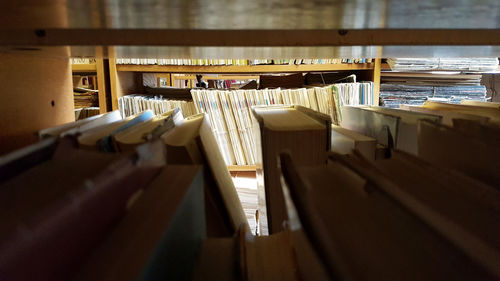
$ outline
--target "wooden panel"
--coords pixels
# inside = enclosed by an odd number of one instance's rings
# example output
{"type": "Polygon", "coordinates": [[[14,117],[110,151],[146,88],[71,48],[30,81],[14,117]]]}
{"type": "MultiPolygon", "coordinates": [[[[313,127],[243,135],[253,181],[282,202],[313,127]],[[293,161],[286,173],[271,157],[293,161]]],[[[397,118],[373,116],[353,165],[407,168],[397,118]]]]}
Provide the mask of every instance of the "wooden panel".
{"type": "Polygon", "coordinates": [[[373,96],[375,104],[373,105],[379,105],[380,84],[381,66],[381,60],[382,59],[378,58],[374,60],[373,79],[373,96]]]}
{"type": "Polygon", "coordinates": [[[71,67],[73,72],[96,72],[97,68],[97,64],[72,64],[71,67]]]}
{"type": "Polygon", "coordinates": [[[107,112],[106,85],[105,81],[106,77],[105,78],[104,62],[102,58],[102,51],[103,53],[102,47],[96,47],[96,62],[95,67],[96,65],[97,81],[97,86],[99,97],[99,103],[100,113],[105,113],[107,112]]]}
{"type": "Polygon", "coordinates": [[[500,29],[382,29],[318,30],[208,30],[146,29],[48,29],[42,30],[22,29],[10,30],[0,30],[0,45],[21,46],[96,45],[137,46],[203,46],[207,47],[222,46],[238,47],[253,46],[271,47],[276,46],[366,46],[398,46],[402,45],[417,46],[440,45],[500,45],[500,29]]]}
{"type": "Polygon", "coordinates": [[[368,1],[356,0],[319,1],[287,0],[256,0],[252,1],[240,0],[182,1],[167,0],[163,1],[153,0],[131,1],[61,1],[39,0],[21,0],[14,2],[6,2],[2,7],[2,17],[0,23],[5,26],[15,26],[31,28],[44,28],[58,26],[54,21],[65,19],[70,27],[97,28],[101,27],[116,28],[154,28],[255,29],[263,28],[292,29],[378,28],[383,27],[396,28],[500,28],[498,17],[500,6],[499,0],[452,1],[440,0],[372,0],[368,1]],[[66,17],[54,17],[53,6],[65,12],[66,17]]]}
{"type": "Polygon", "coordinates": [[[116,59],[114,47],[110,47],[108,48],[109,60],[109,70],[110,82],[111,98],[112,110],[117,110],[118,108],[118,97],[122,95],[117,92],[119,91],[118,84],[118,76],[116,64],[116,59]]]}

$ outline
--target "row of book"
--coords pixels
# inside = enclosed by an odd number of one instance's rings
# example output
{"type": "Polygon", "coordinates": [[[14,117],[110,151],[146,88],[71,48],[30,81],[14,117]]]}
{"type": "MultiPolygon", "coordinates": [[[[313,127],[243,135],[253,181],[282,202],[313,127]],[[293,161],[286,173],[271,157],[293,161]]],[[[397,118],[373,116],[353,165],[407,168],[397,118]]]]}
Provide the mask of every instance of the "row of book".
{"type": "Polygon", "coordinates": [[[373,59],[362,58],[342,59],[282,59],[278,60],[266,59],[255,59],[251,60],[239,59],[166,59],[144,58],[145,59],[137,58],[120,58],[115,60],[117,64],[140,65],[189,65],[206,66],[229,65],[233,65],[237,66],[244,65],[265,65],[269,64],[280,65],[298,65],[303,64],[307,65],[316,64],[340,64],[363,63],[372,63],[373,59]]]}
{"type": "Polygon", "coordinates": [[[457,104],[464,100],[486,101],[486,87],[482,85],[468,85],[446,86],[407,85],[403,84],[396,84],[382,83],[380,87],[380,95],[387,107],[398,108],[401,104],[418,105],[422,105],[426,100],[431,100],[457,104]]]}
{"type": "Polygon", "coordinates": [[[496,71],[499,64],[498,58],[393,58],[386,60],[392,70],[397,71],[450,71],[473,72],[481,72],[496,71]]]}
{"type": "MultiPolygon", "coordinates": [[[[429,103],[412,111],[363,106],[345,106],[341,108],[344,117],[342,127],[332,127],[329,116],[298,106],[255,107],[253,111],[258,121],[258,145],[257,181],[259,189],[259,214],[267,219],[260,219],[262,234],[267,232],[271,235],[257,238],[245,238],[244,233],[230,240],[237,245],[234,251],[244,253],[242,259],[228,260],[224,267],[231,266],[230,261],[243,266],[243,272],[267,280],[404,280],[409,278],[413,280],[497,280],[500,276],[499,264],[500,244],[500,170],[496,162],[500,154],[499,104],[475,102],[465,105],[429,103]],[[372,156],[358,149],[363,142],[372,144],[372,156]],[[345,147],[349,139],[352,150],[339,153],[333,152],[345,147]],[[417,150],[408,153],[406,144],[417,143],[417,150]],[[269,269],[260,271],[254,267],[260,266],[269,269]]],[[[207,252],[204,276],[209,279],[221,271],[208,269],[216,251],[208,245],[201,250],[207,252]]]]}
{"type": "MultiPolygon", "coordinates": [[[[257,172],[260,200],[267,209],[259,214],[269,226],[269,235],[253,236],[250,232],[238,198],[206,115],[202,114],[177,119],[175,110],[164,118],[174,124],[162,134],[146,138],[126,153],[98,153],[75,143],[74,138],[93,130],[109,130],[117,111],[82,122],[71,123],[45,130],[45,134],[54,136],[0,159],[0,222],[0,273],[12,280],[377,280],[499,280],[500,248],[500,171],[496,162],[499,156],[500,104],[475,102],[464,105],[428,103],[414,111],[364,106],[342,106],[343,122],[358,120],[336,131],[356,143],[376,139],[376,157],[368,160],[356,147],[347,155],[331,152],[340,146],[337,138],[333,138],[331,117],[303,106],[279,105],[254,106],[251,111],[256,123],[257,172]],[[399,140],[417,138],[418,152],[416,156],[399,150],[391,138],[412,122],[416,123],[418,134],[400,135],[399,140]],[[433,113],[420,113],[420,108],[433,113]]],[[[146,134],[152,136],[153,125],[146,134]]]]}
{"type": "Polygon", "coordinates": [[[184,119],[178,110],[157,116],[147,111],[131,118],[121,119],[118,111],[46,129],[39,134],[45,137],[38,143],[0,158],[0,280],[190,280],[202,241],[209,237],[231,237],[240,229],[248,229],[248,224],[229,173],[223,161],[205,116],[201,114],[184,119]],[[117,151],[123,153],[106,153],[97,149],[102,141],[119,141],[119,136],[139,137],[128,149],[117,151]],[[82,138],[92,137],[95,141],[83,145],[82,138]]]}
{"type": "MultiPolygon", "coordinates": [[[[318,136],[313,132],[314,122],[309,125],[299,125],[301,119],[292,117],[286,112],[267,110],[268,114],[281,114],[285,116],[278,127],[275,119],[269,119],[269,125],[267,130],[260,129],[262,134],[254,137],[262,143],[255,148],[262,151],[256,153],[260,158],[264,150],[276,149],[284,145],[283,149],[295,151],[297,160],[305,159],[303,164],[310,165],[313,160],[320,164],[324,159],[318,156],[324,149],[348,155],[354,149],[365,158],[371,161],[387,158],[391,149],[397,150],[411,155],[424,157],[459,170],[492,186],[500,186],[499,170],[494,164],[495,156],[487,154],[489,150],[478,140],[471,140],[467,147],[466,141],[461,139],[460,134],[477,134],[482,138],[498,140],[496,125],[500,122],[500,104],[490,102],[464,101],[464,104],[451,104],[436,102],[427,102],[420,106],[404,106],[401,110],[375,106],[341,106],[342,118],[340,126],[328,126],[326,141],[319,127],[318,136]],[[423,121],[436,125],[436,133],[447,131],[443,128],[460,126],[461,132],[449,133],[439,145],[433,145],[431,136],[426,136],[424,146],[423,131],[423,121]],[[276,143],[270,144],[265,138],[278,134],[283,134],[287,125],[297,130],[296,142],[288,141],[278,137],[276,143]],[[296,128],[309,128],[306,133],[296,128]],[[483,162],[479,165],[475,157],[483,162]],[[467,152],[459,152],[466,147],[467,152]],[[473,132],[467,133],[465,127],[473,132]],[[308,143],[316,139],[317,143],[308,143]],[[450,147],[445,146],[449,140],[450,147]],[[458,139],[452,141],[454,135],[458,139]]],[[[270,183],[261,184],[259,194],[259,213],[269,220],[261,220],[262,226],[261,233],[273,233],[273,229],[281,229],[283,221],[286,217],[284,211],[284,201],[280,198],[281,190],[276,161],[278,155],[272,155],[267,159],[257,161],[256,166],[265,169],[270,183]],[[278,193],[272,196],[268,193],[278,193]]],[[[324,123],[332,121],[327,116],[318,112],[314,114],[305,112],[324,123]]],[[[498,151],[496,147],[491,147],[491,151],[498,151]]],[[[259,126],[264,126],[259,119],[259,126]]]]}
{"type": "Polygon", "coordinates": [[[176,108],[180,108],[185,117],[196,114],[196,110],[192,101],[174,100],[166,99],[160,96],[127,95],[119,98],[118,101],[119,111],[123,117],[128,117],[137,114],[147,110],[151,110],[155,114],[162,114],[170,111],[176,108]]]}
{"type": "Polygon", "coordinates": [[[198,113],[207,113],[212,128],[227,165],[255,165],[255,149],[253,126],[255,122],[252,118],[252,107],[262,105],[300,105],[328,115],[334,123],[338,124],[342,117],[340,109],[343,105],[373,104],[373,83],[369,82],[362,83],[344,83],[312,88],[286,89],[242,90],[225,91],[217,90],[203,90],[195,89],[191,91],[195,107],[198,113]]]}
{"type": "Polygon", "coordinates": [[[96,63],[96,59],[94,58],[77,58],[75,57],[70,59],[71,64],[94,64],[96,63]]]}

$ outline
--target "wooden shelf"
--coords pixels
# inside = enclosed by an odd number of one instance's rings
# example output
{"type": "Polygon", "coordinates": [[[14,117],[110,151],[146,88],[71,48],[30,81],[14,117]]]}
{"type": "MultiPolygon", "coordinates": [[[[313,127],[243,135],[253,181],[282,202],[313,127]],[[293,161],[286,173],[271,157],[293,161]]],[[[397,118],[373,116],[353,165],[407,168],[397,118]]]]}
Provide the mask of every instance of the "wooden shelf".
{"type": "Polygon", "coordinates": [[[228,166],[227,166],[229,171],[232,172],[249,171],[256,171],[256,165],[230,165],[228,166]]]}
{"type": "Polygon", "coordinates": [[[140,72],[154,72],[159,73],[163,72],[170,73],[218,73],[222,74],[239,73],[277,73],[300,72],[313,72],[359,70],[374,70],[374,63],[362,64],[352,64],[325,64],[303,65],[264,65],[242,66],[197,66],[175,65],[116,65],[117,71],[140,72]]]}
{"type": "Polygon", "coordinates": [[[73,73],[74,72],[96,72],[97,70],[96,64],[73,64],[71,65],[73,73]]]}

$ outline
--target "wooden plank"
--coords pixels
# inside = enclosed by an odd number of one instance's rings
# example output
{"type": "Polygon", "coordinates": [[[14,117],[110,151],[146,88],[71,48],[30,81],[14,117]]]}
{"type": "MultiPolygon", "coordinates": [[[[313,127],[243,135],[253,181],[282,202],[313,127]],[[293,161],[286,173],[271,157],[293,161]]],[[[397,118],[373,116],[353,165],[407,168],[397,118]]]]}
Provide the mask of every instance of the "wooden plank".
{"type": "Polygon", "coordinates": [[[95,67],[96,65],[97,81],[98,96],[99,104],[99,110],[101,114],[107,112],[106,85],[105,81],[106,77],[105,78],[104,62],[102,57],[103,53],[102,47],[96,47],[96,62],[95,67]]]}
{"type": "Polygon", "coordinates": [[[373,80],[373,91],[374,105],[379,105],[380,84],[381,66],[381,59],[379,58],[375,58],[377,59],[374,59],[373,80]]]}
{"type": "Polygon", "coordinates": [[[462,45],[484,45],[489,46],[500,45],[500,29],[349,29],[319,29],[315,30],[271,29],[241,29],[237,30],[211,29],[200,29],[196,30],[184,29],[106,29],[100,28],[92,29],[62,28],[38,29],[0,29],[0,45],[7,46],[52,46],[63,45],[80,46],[84,45],[159,46],[205,46],[209,47],[220,46],[260,46],[264,47],[281,46],[382,46],[386,45],[395,46],[462,45]]]}
{"type": "Polygon", "coordinates": [[[242,66],[236,66],[232,65],[228,66],[195,66],[173,65],[116,65],[117,71],[152,72],[183,73],[219,73],[223,74],[238,73],[276,73],[299,72],[335,71],[352,70],[370,70],[374,69],[374,63],[370,63],[366,64],[325,64],[303,65],[264,65],[242,66]]]}
{"type": "Polygon", "coordinates": [[[114,47],[109,47],[108,53],[109,55],[109,66],[110,84],[111,94],[112,110],[117,110],[118,108],[118,74],[117,70],[115,52],[114,47]]]}
{"type": "MultiPolygon", "coordinates": [[[[222,80],[246,80],[257,79],[261,78],[259,76],[251,75],[220,75],[215,79],[222,80]]],[[[204,79],[209,79],[211,79],[207,77],[207,78],[204,77],[204,79]]]]}
{"type": "Polygon", "coordinates": [[[256,171],[256,165],[230,165],[228,166],[227,166],[229,171],[232,172],[249,171],[256,171]]]}
{"type": "Polygon", "coordinates": [[[71,67],[73,72],[96,72],[97,70],[97,64],[72,64],[71,67]]]}

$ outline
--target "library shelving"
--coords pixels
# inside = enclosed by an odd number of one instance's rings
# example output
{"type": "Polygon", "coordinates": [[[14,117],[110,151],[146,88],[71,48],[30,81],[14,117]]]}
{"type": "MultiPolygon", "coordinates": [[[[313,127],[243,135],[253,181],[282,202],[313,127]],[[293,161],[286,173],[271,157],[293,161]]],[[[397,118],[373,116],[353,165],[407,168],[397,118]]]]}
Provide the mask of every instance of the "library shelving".
{"type": "Polygon", "coordinates": [[[96,73],[97,81],[97,87],[99,98],[99,109],[100,113],[104,113],[108,111],[107,103],[106,88],[106,76],[104,68],[104,62],[102,58],[97,58],[95,63],[77,64],[71,64],[71,67],[73,74],[78,73],[96,73]]]}

